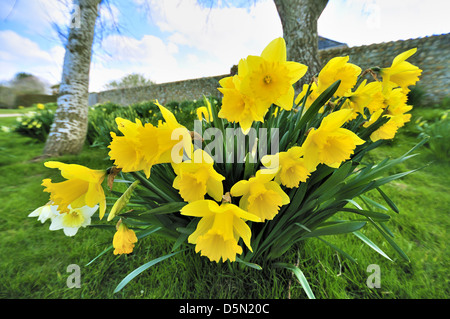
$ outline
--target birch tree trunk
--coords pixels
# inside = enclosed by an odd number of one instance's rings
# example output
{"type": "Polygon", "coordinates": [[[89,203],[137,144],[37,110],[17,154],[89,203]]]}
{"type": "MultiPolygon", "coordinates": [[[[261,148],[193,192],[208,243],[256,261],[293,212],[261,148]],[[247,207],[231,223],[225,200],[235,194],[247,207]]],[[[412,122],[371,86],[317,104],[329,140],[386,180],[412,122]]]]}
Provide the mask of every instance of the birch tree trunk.
{"type": "Polygon", "coordinates": [[[297,93],[301,88],[302,84],[310,81],[314,75],[320,71],[321,67],[318,50],[318,40],[317,21],[327,4],[328,0],[274,0],[278,13],[280,17],[283,29],[283,36],[286,42],[288,60],[302,63],[308,66],[308,71],[304,77],[298,82],[295,88],[297,93]]]}
{"type": "Polygon", "coordinates": [[[81,151],[85,142],[88,124],[88,103],[89,77],[92,46],[94,35],[95,24],[98,14],[98,6],[101,0],[74,0],[74,12],[67,41],[63,67],[62,77],[57,102],[58,107],[43,152],[43,157],[54,156],[58,156],[66,154],[76,154],[81,151]]]}

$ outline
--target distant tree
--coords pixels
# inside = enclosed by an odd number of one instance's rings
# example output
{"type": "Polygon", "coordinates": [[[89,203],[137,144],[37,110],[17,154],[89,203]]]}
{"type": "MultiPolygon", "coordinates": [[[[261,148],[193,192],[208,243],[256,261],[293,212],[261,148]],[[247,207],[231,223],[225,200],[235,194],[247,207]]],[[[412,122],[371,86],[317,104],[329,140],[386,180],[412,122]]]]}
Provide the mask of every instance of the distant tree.
{"type": "Polygon", "coordinates": [[[45,94],[46,90],[46,85],[42,80],[35,76],[31,74],[23,72],[18,72],[14,77],[9,83],[9,87],[11,88],[15,95],[34,94],[45,94]]]}
{"type": "Polygon", "coordinates": [[[136,73],[132,73],[121,78],[120,80],[116,81],[112,81],[106,84],[105,87],[107,89],[118,89],[135,87],[146,86],[155,84],[154,82],[148,79],[146,79],[144,75],[136,73]]]}
{"type": "Polygon", "coordinates": [[[64,59],[62,77],[59,89],[59,93],[57,101],[58,106],[52,126],[43,151],[43,157],[54,156],[58,156],[66,154],[78,154],[82,149],[86,139],[88,120],[88,99],[89,77],[95,25],[99,10],[98,6],[101,0],[74,0],[74,12],[71,18],[69,34],[68,34],[64,59]]]}
{"type": "Polygon", "coordinates": [[[321,63],[319,58],[318,43],[317,21],[327,4],[329,0],[274,0],[277,10],[281,20],[283,31],[283,36],[286,42],[288,59],[294,61],[302,63],[308,66],[308,71],[301,81],[297,85],[296,89],[299,90],[301,85],[306,81],[308,81],[321,70],[321,63]]]}
{"type": "Polygon", "coordinates": [[[15,95],[12,89],[8,86],[4,85],[0,83],[0,108],[11,108],[14,106],[15,96],[15,95]]]}

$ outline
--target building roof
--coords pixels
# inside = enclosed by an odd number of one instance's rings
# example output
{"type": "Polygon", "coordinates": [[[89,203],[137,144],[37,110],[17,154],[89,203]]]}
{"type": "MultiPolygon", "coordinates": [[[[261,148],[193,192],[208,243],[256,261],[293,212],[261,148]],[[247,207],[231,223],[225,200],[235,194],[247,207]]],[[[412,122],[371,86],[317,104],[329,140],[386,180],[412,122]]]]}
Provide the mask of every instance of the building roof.
{"type": "Polygon", "coordinates": [[[333,40],[320,36],[319,37],[318,44],[318,48],[319,50],[331,48],[340,47],[342,46],[347,47],[347,44],[343,43],[333,40]]]}

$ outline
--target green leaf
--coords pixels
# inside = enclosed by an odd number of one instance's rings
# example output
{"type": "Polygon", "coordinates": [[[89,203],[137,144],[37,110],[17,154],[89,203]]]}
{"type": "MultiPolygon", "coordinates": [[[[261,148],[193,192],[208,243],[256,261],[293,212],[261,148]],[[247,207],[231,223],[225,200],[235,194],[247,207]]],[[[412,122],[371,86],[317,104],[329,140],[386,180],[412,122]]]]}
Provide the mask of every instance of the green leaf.
{"type": "Polygon", "coordinates": [[[376,187],[377,192],[378,191],[385,201],[394,212],[399,213],[399,210],[393,201],[378,187],[376,187]]]}
{"type": "Polygon", "coordinates": [[[343,222],[345,223],[340,223],[335,225],[327,226],[318,228],[307,234],[301,237],[301,239],[321,236],[332,235],[347,233],[356,231],[360,229],[366,225],[366,222],[343,222]]]}
{"type": "Polygon", "coordinates": [[[173,198],[172,198],[158,187],[139,172],[131,172],[130,174],[135,178],[141,182],[142,186],[143,186],[159,197],[158,201],[160,202],[164,200],[168,202],[174,201],[173,200],[173,198]]]}
{"type": "Polygon", "coordinates": [[[367,204],[365,205],[373,206],[385,211],[388,211],[388,209],[382,205],[373,200],[366,196],[362,195],[360,195],[360,198],[367,204]]]}
{"type": "Polygon", "coordinates": [[[347,212],[351,212],[354,213],[368,217],[370,217],[378,221],[387,221],[391,218],[389,215],[382,213],[373,211],[356,209],[348,208],[343,208],[339,211],[347,212]]]}
{"type": "Polygon", "coordinates": [[[405,260],[409,262],[410,260],[408,256],[406,254],[395,242],[391,237],[391,236],[387,234],[374,222],[369,218],[369,220],[375,227],[385,238],[394,250],[405,260]]]}
{"type": "Polygon", "coordinates": [[[114,293],[118,292],[124,287],[133,279],[144,271],[158,263],[175,255],[181,252],[182,251],[178,251],[155,259],[137,268],[130,273],[120,282],[116,288],[115,287],[114,293]]]}
{"type": "Polygon", "coordinates": [[[164,204],[160,206],[142,213],[137,214],[137,216],[151,215],[160,214],[168,214],[178,212],[188,203],[185,202],[173,202],[165,204],[164,204]]]}
{"type": "Polygon", "coordinates": [[[100,257],[104,254],[113,249],[113,247],[111,244],[110,246],[106,248],[99,254],[88,263],[84,266],[89,266],[91,264],[100,257]]]}
{"type": "Polygon", "coordinates": [[[143,238],[155,232],[156,232],[163,228],[162,227],[158,227],[150,226],[150,227],[141,231],[136,233],[136,237],[139,239],[143,238]]]}
{"type": "Polygon", "coordinates": [[[367,237],[365,235],[358,231],[355,232],[353,232],[354,235],[360,239],[371,248],[373,249],[381,255],[391,261],[393,260],[386,254],[375,244],[367,237]]]}
{"type": "Polygon", "coordinates": [[[339,184],[344,182],[345,179],[351,171],[353,163],[349,161],[334,171],[330,177],[319,187],[317,189],[314,193],[315,194],[322,194],[328,191],[328,190],[336,188],[339,184]]]}
{"type": "Polygon", "coordinates": [[[290,271],[292,271],[299,281],[303,289],[307,295],[309,299],[316,299],[312,290],[306,278],[303,273],[297,266],[285,263],[276,263],[275,262],[274,267],[284,268],[290,271]]]}
{"type": "Polygon", "coordinates": [[[186,227],[178,227],[177,229],[180,233],[180,234],[176,240],[172,248],[172,251],[174,251],[180,247],[188,238],[195,230],[196,227],[199,221],[199,219],[197,218],[193,218],[186,227]]]}
{"type": "Polygon", "coordinates": [[[301,129],[308,121],[312,119],[312,117],[316,115],[320,109],[334,94],[338,88],[340,84],[341,80],[338,80],[325,90],[311,105],[305,113],[296,124],[294,131],[297,131],[301,129]]]}
{"type": "Polygon", "coordinates": [[[248,262],[243,260],[238,257],[236,257],[236,262],[242,263],[243,264],[249,267],[253,268],[257,270],[262,270],[262,267],[260,265],[253,263],[248,262]]]}
{"type": "Polygon", "coordinates": [[[357,261],[350,255],[339,248],[333,244],[323,239],[323,238],[318,237],[316,238],[320,240],[329,246],[334,249],[352,262],[357,264],[357,261]]]}

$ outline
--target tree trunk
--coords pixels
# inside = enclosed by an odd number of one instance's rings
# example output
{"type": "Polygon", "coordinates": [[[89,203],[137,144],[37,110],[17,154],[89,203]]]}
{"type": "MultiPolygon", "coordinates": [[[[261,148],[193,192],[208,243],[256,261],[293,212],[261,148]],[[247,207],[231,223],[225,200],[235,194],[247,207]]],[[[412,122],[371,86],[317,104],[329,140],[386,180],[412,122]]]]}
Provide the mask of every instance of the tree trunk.
{"type": "Polygon", "coordinates": [[[321,67],[318,50],[318,42],[317,21],[327,4],[328,0],[274,0],[278,13],[280,17],[283,29],[283,36],[286,42],[288,60],[302,63],[308,66],[308,71],[304,77],[299,81],[295,87],[297,94],[301,89],[302,83],[307,83],[320,71],[321,67]]]}
{"type": "Polygon", "coordinates": [[[67,41],[63,67],[62,78],[59,90],[59,95],[57,101],[58,106],[52,126],[43,151],[43,156],[58,156],[66,154],[78,154],[82,149],[85,142],[88,124],[88,109],[89,77],[92,46],[96,19],[98,15],[98,5],[101,0],[74,0],[74,8],[75,8],[67,41]]]}

